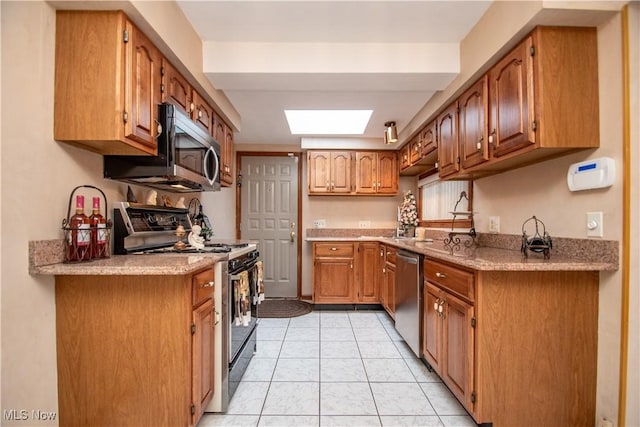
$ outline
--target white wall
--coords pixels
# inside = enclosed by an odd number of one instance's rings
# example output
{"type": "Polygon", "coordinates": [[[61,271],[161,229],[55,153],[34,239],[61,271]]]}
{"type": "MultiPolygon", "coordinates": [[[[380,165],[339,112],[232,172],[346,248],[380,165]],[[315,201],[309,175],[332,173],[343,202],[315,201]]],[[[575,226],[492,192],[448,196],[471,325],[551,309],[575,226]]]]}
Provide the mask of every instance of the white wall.
{"type": "MultiPolygon", "coordinates": [[[[110,203],[125,199],[127,185],[102,179],[102,156],[53,140],[53,105],[55,33],[55,11],[50,4],[41,1],[27,2],[0,1],[2,66],[1,184],[1,288],[0,297],[1,351],[1,409],[57,411],[57,387],[54,278],[28,275],[28,240],[62,239],[61,221],[67,215],[68,199],[73,187],[84,184],[96,185],[104,190],[110,203]]],[[[219,237],[225,237],[228,218],[234,218],[234,189],[226,189],[219,193],[205,196],[203,203],[219,237]]],[[[2,425],[55,425],[56,422],[39,422],[30,418],[29,422],[1,420],[2,425]]],[[[132,187],[139,201],[143,201],[146,191],[143,187],[132,187]]],[[[155,2],[156,15],[173,3],[155,2]]],[[[171,195],[172,200],[177,200],[177,195],[171,195]]]]}

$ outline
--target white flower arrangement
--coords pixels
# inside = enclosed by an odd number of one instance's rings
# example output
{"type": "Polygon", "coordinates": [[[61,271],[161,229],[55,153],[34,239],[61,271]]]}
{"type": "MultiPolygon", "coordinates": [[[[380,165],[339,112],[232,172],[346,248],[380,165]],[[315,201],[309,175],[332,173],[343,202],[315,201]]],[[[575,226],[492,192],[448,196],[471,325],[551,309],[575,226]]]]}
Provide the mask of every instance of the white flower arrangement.
{"type": "Polygon", "coordinates": [[[406,227],[410,226],[414,227],[418,226],[418,214],[417,210],[416,199],[412,192],[409,190],[404,194],[404,198],[400,210],[400,221],[402,225],[406,227]]]}

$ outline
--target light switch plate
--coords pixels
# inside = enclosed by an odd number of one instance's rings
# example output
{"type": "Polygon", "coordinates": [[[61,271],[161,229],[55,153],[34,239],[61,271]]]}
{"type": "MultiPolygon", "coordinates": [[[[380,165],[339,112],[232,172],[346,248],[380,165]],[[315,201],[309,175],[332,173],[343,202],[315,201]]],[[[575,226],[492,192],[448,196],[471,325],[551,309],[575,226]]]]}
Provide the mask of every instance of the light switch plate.
{"type": "Polygon", "coordinates": [[[489,232],[492,233],[499,233],[500,231],[500,217],[498,216],[490,216],[489,219],[489,232]]]}
{"type": "Polygon", "coordinates": [[[587,212],[587,221],[586,219],[587,235],[589,237],[603,237],[603,212],[587,212]]]}

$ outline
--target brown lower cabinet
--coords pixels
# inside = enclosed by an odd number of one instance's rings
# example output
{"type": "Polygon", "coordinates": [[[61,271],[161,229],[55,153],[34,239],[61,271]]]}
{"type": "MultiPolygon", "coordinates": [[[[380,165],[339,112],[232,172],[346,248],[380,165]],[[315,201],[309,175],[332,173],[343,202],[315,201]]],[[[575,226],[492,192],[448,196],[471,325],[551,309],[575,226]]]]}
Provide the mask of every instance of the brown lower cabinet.
{"type": "Polygon", "coordinates": [[[313,244],[313,251],[314,269],[313,276],[314,302],[320,304],[356,304],[377,304],[381,302],[381,287],[385,282],[383,276],[379,275],[381,261],[379,254],[382,246],[377,242],[318,242],[313,244]]]}
{"type": "Polygon", "coordinates": [[[383,307],[391,317],[395,319],[395,294],[396,282],[395,278],[396,264],[396,248],[388,245],[383,245],[384,260],[382,272],[383,272],[381,283],[380,299],[383,307]]]}
{"type": "Polygon", "coordinates": [[[422,344],[422,356],[469,412],[477,423],[491,423],[495,426],[515,426],[561,425],[582,426],[594,425],[595,411],[597,357],[598,272],[572,271],[472,271],[428,258],[424,265],[422,344]]]}
{"type": "Polygon", "coordinates": [[[59,422],[61,426],[75,425],[108,426],[150,426],[154,425],[195,426],[213,395],[214,373],[214,269],[206,269],[191,275],[135,276],[56,276],[56,312],[59,422]]]}

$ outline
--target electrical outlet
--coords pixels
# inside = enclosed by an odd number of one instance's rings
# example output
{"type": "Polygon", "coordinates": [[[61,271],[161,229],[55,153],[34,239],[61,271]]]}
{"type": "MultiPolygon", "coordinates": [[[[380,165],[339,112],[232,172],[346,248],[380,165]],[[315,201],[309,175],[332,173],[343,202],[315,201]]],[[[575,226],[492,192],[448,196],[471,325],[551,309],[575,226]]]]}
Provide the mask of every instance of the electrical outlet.
{"type": "Polygon", "coordinates": [[[369,221],[359,221],[359,228],[370,228],[371,226],[371,222],[369,221]]]}
{"type": "Polygon", "coordinates": [[[587,220],[586,224],[587,230],[587,237],[603,237],[603,212],[587,212],[587,220]]]}
{"type": "Polygon", "coordinates": [[[605,418],[600,418],[597,423],[597,427],[614,427],[614,423],[611,421],[605,418]]]}
{"type": "Polygon", "coordinates": [[[324,219],[317,219],[313,221],[313,227],[316,228],[326,228],[326,220],[324,219]]]}
{"type": "Polygon", "coordinates": [[[489,232],[492,233],[499,233],[500,231],[500,217],[498,216],[490,216],[489,219],[489,232]]]}

